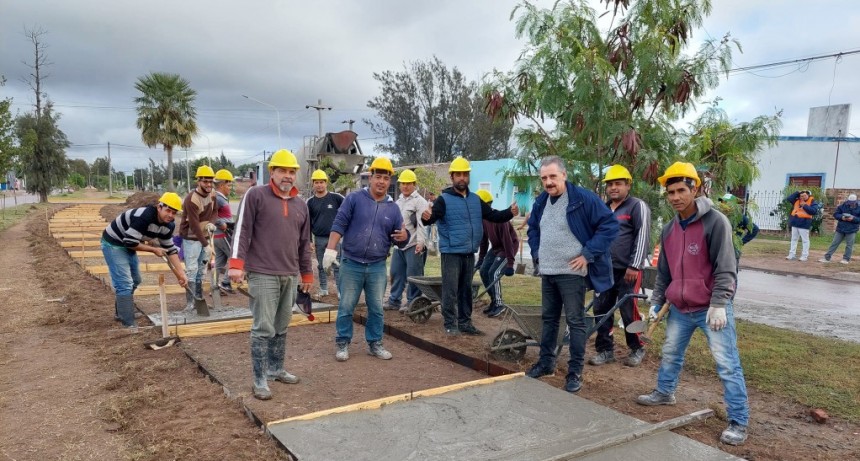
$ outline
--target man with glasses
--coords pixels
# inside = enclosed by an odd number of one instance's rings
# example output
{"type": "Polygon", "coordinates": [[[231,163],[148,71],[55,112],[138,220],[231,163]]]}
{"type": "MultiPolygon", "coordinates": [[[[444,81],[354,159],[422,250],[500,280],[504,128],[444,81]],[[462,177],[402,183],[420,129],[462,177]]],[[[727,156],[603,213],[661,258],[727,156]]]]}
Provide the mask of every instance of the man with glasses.
{"type": "Polygon", "coordinates": [[[382,339],[384,320],[382,304],[387,281],[386,260],[392,244],[402,248],[408,243],[410,235],[404,225],[400,209],[387,192],[394,172],[390,159],[381,157],[374,160],[370,167],[369,186],[347,195],[335,218],[323,260],[323,269],[327,270],[338,258],[337,244],[342,240],[342,258],[338,283],[340,294],[336,324],[336,360],[341,362],[349,359],[349,346],[353,333],[353,312],[363,291],[367,308],[367,321],[365,327],[365,337],[370,355],[385,360],[392,359],[392,354],[383,347],[382,339]]]}
{"type": "Polygon", "coordinates": [[[186,196],[183,202],[184,212],[179,234],[182,238],[182,245],[189,290],[186,290],[186,304],[185,311],[189,312],[194,310],[194,299],[203,299],[203,278],[205,270],[210,260],[210,250],[208,246],[208,239],[207,226],[217,218],[214,194],[212,194],[215,174],[211,167],[204,165],[196,170],[197,187],[186,196]]]}

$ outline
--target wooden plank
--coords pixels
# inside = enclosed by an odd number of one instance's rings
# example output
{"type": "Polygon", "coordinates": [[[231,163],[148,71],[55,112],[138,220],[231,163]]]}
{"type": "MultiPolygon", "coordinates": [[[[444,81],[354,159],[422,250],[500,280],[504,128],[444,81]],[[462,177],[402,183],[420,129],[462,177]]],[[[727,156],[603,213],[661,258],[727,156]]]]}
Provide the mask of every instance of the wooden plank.
{"type": "Polygon", "coordinates": [[[104,265],[100,266],[89,266],[85,267],[85,270],[89,273],[95,275],[100,275],[107,274],[109,273],[108,266],[104,265]]]}
{"type": "Polygon", "coordinates": [[[91,247],[100,247],[101,243],[100,240],[92,240],[80,241],[68,240],[59,242],[60,246],[64,248],[72,248],[91,247]]]}
{"type": "Polygon", "coordinates": [[[344,406],[324,410],[266,423],[267,428],[273,425],[287,422],[296,421],[308,420],[330,415],[362,410],[375,409],[392,403],[412,400],[416,398],[433,396],[450,392],[512,379],[519,378],[524,376],[524,372],[510,374],[486,378],[434,388],[391,396],[344,406]]]}
{"type": "MultiPolygon", "coordinates": [[[[222,334],[245,333],[250,331],[253,319],[249,318],[182,325],[172,325],[170,328],[171,335],[176,335],[182,338],[212,336],[222,334]]],[[[305,325],[331,323],[336,319],[337,312],[328,311],[324,312],[315,313],[315,319],[311,321],[301,314],[293,314],[289,327],[305,325]]]]}
{"type": "Polygon", "coordinates": [[[82,239],[101,239],[101,233],[83,232],[68,232],[66,233],[53,233],[52,236],[56,239],[75,239],[79,241],[82,239]]]}
{"type": "MultiPolygon", "coordinates": [[[[143,296],[158,295],[158,289],[157,285],[143,285],[139,286],[135,292],[135,296],[143,296]]],[[[168,294],[184,294],[186,290],[177,284],[172,284],[170,285],[165,285],[165,289],[168,294]]],[[[209,291],[209,282],[204,282],[203,286],[204,292],[209,291]]]]}
{"type": "Polygon", "coordinates": [[[73,258],[86,258],[103,257],[103,254],[101,250],[67,250],[67,253],[73,258]]]}
{"type": "MultiPolygon", "coordinates": [[[[139,264],[139,272],[171,272],[168,265],[165,263],[150,263],[148,264],[139,264]]],[[[93,265],[85,267],[87,271],[93,274],[103,274],[108,273],[108,266],[104,265],[93,265]]],[[[80,245],[78,243],[78,248],[80,245]]]]}

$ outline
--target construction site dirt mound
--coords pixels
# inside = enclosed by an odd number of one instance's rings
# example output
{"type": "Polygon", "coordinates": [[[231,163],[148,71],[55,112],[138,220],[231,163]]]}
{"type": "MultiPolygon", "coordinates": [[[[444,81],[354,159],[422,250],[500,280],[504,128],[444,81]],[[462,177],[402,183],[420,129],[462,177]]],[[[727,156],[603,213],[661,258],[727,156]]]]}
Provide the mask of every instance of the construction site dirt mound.
{"type": "Polygon", "coordinates": [[[160,196],[157,192],[149,192],[143,191],[145,192],[138,192],[128,197],[125,203],[125,208],[135,208],[149,205],[153,205],[157,203],[160,196]]]}

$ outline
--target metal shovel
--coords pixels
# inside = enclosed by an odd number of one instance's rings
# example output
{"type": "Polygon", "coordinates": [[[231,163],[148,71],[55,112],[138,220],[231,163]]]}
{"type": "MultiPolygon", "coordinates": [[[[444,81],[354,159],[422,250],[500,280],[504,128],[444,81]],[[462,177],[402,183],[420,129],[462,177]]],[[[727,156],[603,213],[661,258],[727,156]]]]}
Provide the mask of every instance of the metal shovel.
{"type": "MultiPolygon", "coordinates": [[[[194,293],[186,286],[185,288],[186,292],[191,294],[194,301],[194,306],[195,310],[198,315],[207,317],[211,315],[210,314],[208,306],[204,298],[198,299],[194,293]]],[[[168,257],[162,257],[166,262],[171,270],[176,271],[172,263],[168,257]]]]}
{"type": "Polygon", "coordinates": [[[646,332],[647,327],[647,333],[641,335],[640,338],[643,342],[648,343],[653,333],[657,326],[662,320],[668,312],[670,303],[666,302],[657,313],[657,318],[649,324],[642,320],[635,321],[625,327],[625,331],[635,334],[646,332]]]}
{"type": "Polygon", "coordinates": [[[520,242],[519,255],[519,262],[515,269],[515,273],[521,275],[525,273],[526,266],[523,262],[523,250],[524,244],[522,236],[522,233],[520,233],[520,239],[519,244],[520,242]]]}

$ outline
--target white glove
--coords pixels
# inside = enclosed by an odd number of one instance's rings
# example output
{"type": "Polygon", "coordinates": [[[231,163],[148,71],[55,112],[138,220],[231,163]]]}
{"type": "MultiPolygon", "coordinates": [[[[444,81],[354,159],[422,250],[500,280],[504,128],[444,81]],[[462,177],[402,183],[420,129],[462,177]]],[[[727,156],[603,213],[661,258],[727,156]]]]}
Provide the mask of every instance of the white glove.
{"type": "Polygon", "coordinates": [[[323,258],[323,268],[326,272],[330,268],[333,263],[337,263],[337,250],[333,249],[326,249],[323,258]]]}
{"type": "Polygon", "coordinates": [[[726,309],[723,307],[710,306],[708,310],[706,318],[706,321],[711,329],[715,331],[719,331],[725,327],[727,322],[726,313],[726,309]]]}
{"type": "Polygon", "coordinates": [[[206,231],[209,233],[215,233],[217,228],[216,228],[215,224],[211,223],[207,223],[206,227],[206,231]]]}
{"type": "Polygon", "coordinates": [[[648,317],[649,321],[653,322],[657,320],[658,312],[660,311],[661,307],[658,305],[652,305],[649,310],[648,317]]]}

